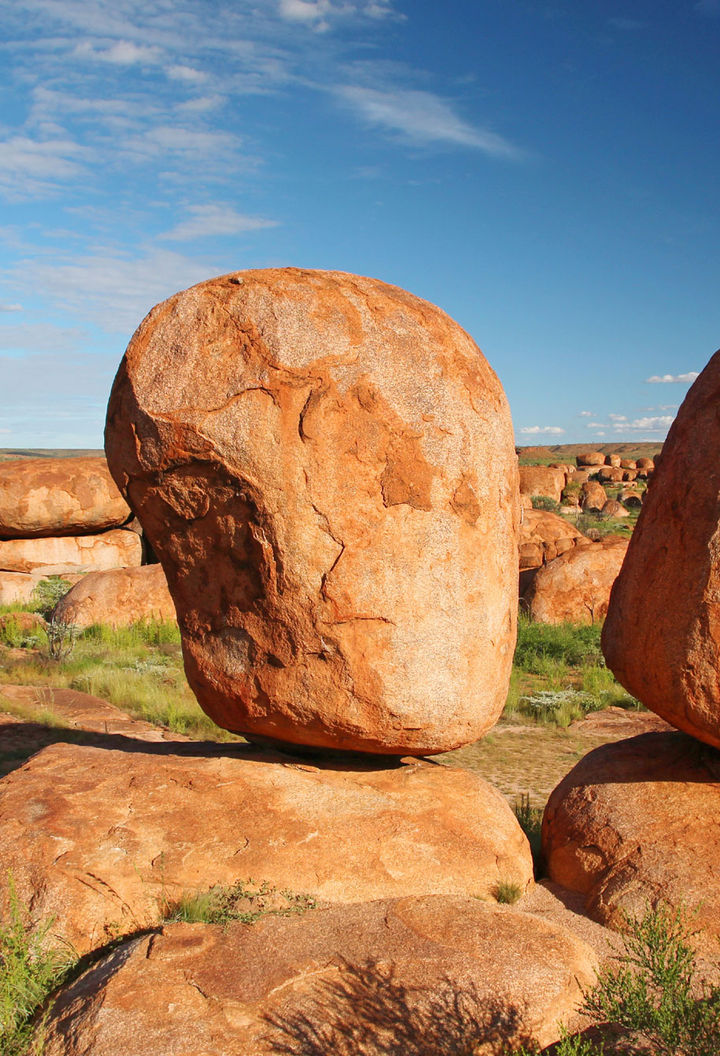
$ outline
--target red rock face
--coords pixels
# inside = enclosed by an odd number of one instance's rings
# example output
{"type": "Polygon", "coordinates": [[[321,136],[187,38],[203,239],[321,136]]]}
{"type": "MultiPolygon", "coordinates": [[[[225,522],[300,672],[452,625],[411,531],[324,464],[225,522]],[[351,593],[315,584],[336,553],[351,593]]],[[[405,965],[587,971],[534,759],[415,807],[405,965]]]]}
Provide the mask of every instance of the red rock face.
{"type": "Polygon", "coordinates": [[[111,395],[106,435],[109,466],[163,564],[179,616],[188,678],[204,710],[225,728],[283,742],[386,753],[439,752],[475,739],[493,725],[504,705],[515,639],[518,480],[509,410],[499,382],[471,338],[440,310],[392,286],[347,274],[283,269],[226,275],[179,294],[152,310],[131,341],[111,395]]]}
{"type": "Polygon", "coordinates": [[[720,441],[720,355],[718,351],[693,384],[671,428],[633,535],[624,568],[614,587],[602,640],[604,655],[616,678],[635,696],[672,725],[720,748],[720,545],[718,495],[720,491],[720,460],[710,456],[720,441]]]}
{"type": "Polygon", "coordinates": [[[118,1056],[121,1052],[141,1056],[275,1056],[280,1053],[373,1056],[389,1054],[499,1053],[534,1040],[544,1045],[555,1040],[594,977],[595,959],[590,948],[564,930],[530,915],[487,906],[472,898],[433,897],[388,900],[312,910],[290,918],[267,917],[252,925],[169,925],[158,933],[135,938],[109,954],[60,994],[49,1023],[46,1056],[118,1056]]]}
{"type": "Polygon", "coordinates": [[[93,624],[104,624],[115,627],[126,626],[138,621],[155,619],[163,621],[175,619],[175,611],[162,567],[156,564],[137,567],[89,573],[62,598],[55,609],[55,617],[80,627],[87,627],[93,624]]]}
{"type": "Polygon", "coordinates": [[[0,468],[0,538],[30,538],[40,536],[69,536],[100,531],[122,525],[130,516],[129,508],[119,492],[102,457],[27,459],[4,462],[0,468]]]}
{"type": "Polygon", "coordinates": [[[628,539],[609,536],[606,540],[575,548],[563,554],[539,570],[525,596],[525,603],[531,617],[539,622],[550,623],[574,622],[587,623],[600,622],[606,615],[612,586],[618,574],[628,547],[628,539]]]}
{"type": "Polygon", "coordinates": [[[557,883],[585,895],[586,908],[594,918],[611,927],[623,928],[624,914],[643,916],[649,906],[662,902],[692,910],[692,924],[703,930],[705,944],[714,943],[717,952],[720,933],[720,879],[718,875],[718,832],[715,820],[720,809],[720,762],[716,752],[697,741],[674,731],[645,734],[598,748],[584,757],[554,790],[548,802],[543,821],[543,847],[550,877],[557,883]]]}

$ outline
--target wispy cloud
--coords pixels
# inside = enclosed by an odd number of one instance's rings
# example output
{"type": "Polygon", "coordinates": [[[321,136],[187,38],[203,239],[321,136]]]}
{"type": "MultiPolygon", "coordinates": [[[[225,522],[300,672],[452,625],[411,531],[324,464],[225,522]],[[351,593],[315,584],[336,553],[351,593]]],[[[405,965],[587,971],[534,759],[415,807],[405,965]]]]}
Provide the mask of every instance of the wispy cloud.
{"type": "Polygon", "coordinates": [[[91,153],[78,143],[68,138],[34,139],[26,135],[16,135],[0,141],[0,191],[12,200],[21,200],[41,194],[45,195],[56,193],[61,185],[80,178],[83,171],[83,162],[91,153]]]}
{"type": "Polygon", "coordinates": [[[106,48],[95,47],[91,42],[86,40],[78,43],[74,50],[74,57],[109,63],[120,66],[126,66],[140,64],[157,65],[162,61],[163,55],[162,49],[156,46],[140,45],[131,41],[123,40],[118,41],[106,48]]]}
{"type": "Polygon", "coordinates": [[[651,432],[659,431],[667,431],[674,420],[674,416],[669,415],[665,416],[653,416],[637,418],[625,424],[625,428],[635,431],[640,430],[651,432]]]}
{"type": "Polygon", "coordinates": [[[230,236],[270,228],[277,226],[277,221],[240,214],[228,206],[213,204],[192,206],[188,208],[189,217],[159,237],[163,239],[173,241],[190,241],[200,238],[218,236],[230,236]]]}
{"type": "Polygon", "coordinates": [[[523,427],[518,431],[522,434],[529,435],[545,434],[554,435],[559,435],[565,432],[564,428],[553,426],[536,426],[523,427]]]}
{"type": "Polygon", "coordinates": [[[360,2],[348,0],[279,0],[278,9],[280,16],[291,21],[309,24],[324,31],[329,28],[333,18],[364,17],[379,19],[398,16],[389,0],[364,0],[360,2]]]}
{"type": "Polygon", "coordinates": [[[0,312],[5,313],[9,313],[20,312],[24,310],[21,304],[0,304],[0,312]]]}
{"type": "Polygon", "coordinates": [[[676,375],[666,374],[661,376],[655,375],[646,379],[646,382],[654,384],[661,383],[678,383],[691,384],[699,376],[699,372],[692,371],[685,373],[676,375]]]}
{"type": "Polygon", "coordinates": [[[367,124],[397,133],[409,142],[422,145],[437,144],[453,145],[476,149],[494,157],[516,159],[522,156],[520,149],[498,134],[472,125],[459,116],[448,101],[428,91],[413,89],[382,89],[356,85],[337,85],[334,91],[339,100],[357,113],[367,124]]]}
{"type": "Polygon", "coordinates": [[[23,352],[43,350],[49,353],[63,352],[75,349],[87,341],[87,333],[78,327],[60,327],[50,323],[21,323],[12,325],[0,325],[0,349],[23,352]]]}
{"type": "Polygon", "coordinates": [[[609,419],[614,422],[619,423],[627,422],[628,418],[624,415],[615,413],[609,413],[608,416],[609,419]]]}
{"type": "Polygon", "coordinates": [[[594,412],[587,410],[583,410],[579,412],[578,411],[578,416],[581,417],[593,417],[593,416],[595,412],[594,412]]]}
{"type": "Polygon", "coordinates": [[[168,77],[172,79],[191,84],[201,84],[208,80],[208,74],[202,71],[186,65],[179,64],[167,67],[165,71],[168,77]]]}

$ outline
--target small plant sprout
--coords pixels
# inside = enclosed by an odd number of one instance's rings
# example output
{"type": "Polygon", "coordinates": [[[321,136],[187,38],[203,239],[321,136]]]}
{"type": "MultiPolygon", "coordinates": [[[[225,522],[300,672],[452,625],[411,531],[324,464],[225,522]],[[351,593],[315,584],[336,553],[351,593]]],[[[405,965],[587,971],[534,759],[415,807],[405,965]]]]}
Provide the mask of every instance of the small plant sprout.
{"type": "Polygon", "coordinates": [[[517,882],[506,880],[500,880],[495,886],[493,890],[493,894],[497,902],[503,904],[513,904],[518,901],[523,892],[522,886],[517,882]]]}

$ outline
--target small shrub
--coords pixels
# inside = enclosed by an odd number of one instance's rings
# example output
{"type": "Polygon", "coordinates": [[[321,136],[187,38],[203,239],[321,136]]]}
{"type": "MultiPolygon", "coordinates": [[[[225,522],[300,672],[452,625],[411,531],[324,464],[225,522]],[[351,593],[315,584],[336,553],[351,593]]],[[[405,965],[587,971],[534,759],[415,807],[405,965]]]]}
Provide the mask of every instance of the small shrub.
{"type": "Polygon", "coordinates": [[[596,697],[589,693],[571,688],[556,690],[537,690],[532,695],[520,696],[519,701],[520,711],[543,722],[552,721],[557,725],[565,727],[575,720],[581,718],[590,711],[598,709],[599,705],[596,697]]]}
{"type": "Polygon", "coordinates": [[[549,660],[558,660],[571,667],[579,667],[584,664],[605,665],[600,646],[601,625],[570,624],[546,624],[533,621],[521,614],[518,623],[518,633],[514,661],[516,666],[531,673],[546,673],[537,669],[538,665],[549,660]]]}
{"type": "Polygon", "coordinates": [[[32,598],[34,610],[46,619],[50,618],[52,613],[60,599],[71,589],[72,584],[60,576],[55,575],[39,581],[34,590],[32,598]]]}
{"type": "Polygon", "coordinates": [[[495,886],[493,890],[493,894],[497,902],[503,904],[513,904],[518,901],[522,894],[522,888],[519,883],[505,880],[506,881],[499,881],[495,886]]]}
{"type": "Polygon", "coordinates": [[[238,881],[230,887],[215,885],[205,892],[184,893],[176,900],[170,900],[164,893],[160,909],[162,919],[169,922],[204,923],[226,925],[233,921],[252,923],[266,915],[289,915],[315,908],[316,902],[311,896],[278,890],[266,883],[255,885],[250,881],[238,881]]]}
{"type": "Polygon", "coordinates": [[[51,659],[60,662],[66,660],[73,651],[80,631],[75,624],[51,617],[45,621],[44,628],[47,637],[48,649],[48,654],[51,659]]]}
{"type": "Polygon", "coordinates": [[[542,875],[542,862],[541,835],[543,812],[541,808],[532,806],[529,793],[524,793],[515,801],[514,812],[519,823],[529,842],[534,865],[534,870],[536,878],[542,875]]]}
{"type": "Polygon", "coordinates": [[[43,1021],[35,1023],[34,1018],[50,993],[63,982],[77,962],[77,955],[68,947],[60,949],[49,946],[47,940],[53,922],[51,918],[34,927],[29,921],[27,912],[20,904],[12,879],[8,878],[10,898],[7,922],[0,921],[0,1052],[5,1056],[23,1056],[40,1050],[43,1021]]]}
{"type": "Polygon", "coordinates": [[[557,513],[561,505],[556,500],[549,496],[541,495],[535,495],[531,497],[532,507],[535,510],[539,510],[557,513]]]}

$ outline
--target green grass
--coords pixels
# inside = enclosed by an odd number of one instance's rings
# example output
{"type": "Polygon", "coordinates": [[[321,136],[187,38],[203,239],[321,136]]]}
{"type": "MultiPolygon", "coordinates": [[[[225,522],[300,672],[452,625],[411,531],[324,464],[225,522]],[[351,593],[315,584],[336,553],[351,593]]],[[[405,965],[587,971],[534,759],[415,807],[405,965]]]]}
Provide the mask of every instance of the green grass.
{"type": "Polygon", "coordinates": [[[310,896],[277,889],[266,883],[258,885],[250,881],[238,881],[230,887],[215,885],[205,891],[183,894],[176,900],[163,899],[160,911],[162,920],[169,922],[203,923],[226,925],[234,921],[253,923],[265,916],[272,915],[286,916],[301,913],[316,906],[316,901],[310,896]]]}
{"type": "Polygon", "coordinates": [[[42,1051],[44,1016],[36,1019],[49,995],[66,979],[76,965],[78,958],[74,950],[67,946],[53,946],[50,940],[50,930],[54,922],[51,918],[38,925],[32,925],[27,911],[20,903],[11,877],[8,877],[9,889],[9,909],[6,919],[0,921],[0,1052],[5,1056],[28,1056],[42,1051]]]}
{"type": "Polygon", "coordinates": [[[522,894],[522,888],[519,883],[505,880],[500,880],[494,887],[493,892],[496,902],[503,904],[513,904],[518,901],[522,894]]]}

